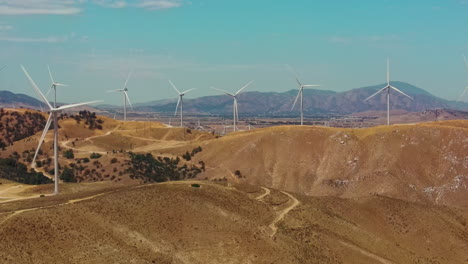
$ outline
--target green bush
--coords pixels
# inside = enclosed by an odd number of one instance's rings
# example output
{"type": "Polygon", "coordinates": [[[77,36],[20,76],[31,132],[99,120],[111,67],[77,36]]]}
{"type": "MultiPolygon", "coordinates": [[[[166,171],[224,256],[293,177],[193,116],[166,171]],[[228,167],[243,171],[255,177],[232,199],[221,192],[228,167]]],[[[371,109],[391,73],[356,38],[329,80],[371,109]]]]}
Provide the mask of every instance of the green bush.
{"type": "Polygon", "coordinates": [[[94,153],[94,151],[90,156],[91,159],[100,159],[98,158],[102,157],[102,155],[98,153],[94,153]]]}
{"type": "Polygon", "coordinates": [[[67,149],[69,150],[65,150],[63,154],[64,157],[68,159],[72,159],[74,158],[74,154],[72,149],[67,149]]]}

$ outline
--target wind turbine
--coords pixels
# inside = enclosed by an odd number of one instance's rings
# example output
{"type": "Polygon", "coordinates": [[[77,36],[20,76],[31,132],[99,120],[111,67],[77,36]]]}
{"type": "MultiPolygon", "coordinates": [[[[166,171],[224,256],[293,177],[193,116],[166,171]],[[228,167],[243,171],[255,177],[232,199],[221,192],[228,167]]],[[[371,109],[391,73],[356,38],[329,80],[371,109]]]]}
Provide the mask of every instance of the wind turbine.
{"type": "Polygon", "coordinates": [[[236,121],[237,123],[239,119],[238,116],[238,110],[237,97],[240,93],[243,90],[249,86],[253,81],[254,80],[252,80],[240,89],[235,93],[233,94],[217,88],[211,87],[212,89],[220,91],[232,97],[233,99],[233,130],[234,132],[237,130],[236,121]]]}
{"type": "Polygon", "coordinates": [[[390,125],[390,90],[392,89],[405,96],[412,100],[414,99],[397,88],[393,86],[390,85],[390,75],[389,64],[389,60],[387,57],[387,85],[370,96],[363,101],[367,101],[375,96],[380,93],[384,91],[386,91],[387,97],[387,125],[390,125]]]}
{"type": "Polygon", "coordinates": [[[132,73],[132,71],[130,71],[128,75],[124,85],[122,89],[112,90],[106,92],[121,92],[123,93],[124,103],[124,121],[128,120],[127,119],[127,101],[131,108],[133,108],[132,104],[131,103],[127,92],[128,90],[127,85],[132,73]]]}
{"type": "Polygon", "coordinates": [[[169,82],[171,85],[175,90],[178,93],[179,97],[176,107],[174,115],[176,115],[178,109],[180,104],[180,127],[183,127],[183,96],[187,93],[195,89],[195,88],[190,89],[183,92],[180,92],[172,82],[170,79],[169,82]]]}
{"type": "Polygon", "coordinates": [[[303,124],[303,89],[306,87],[316,87],[321,85],[303,85],[299,80],[297,73],[293,70],[291,66],[288,65],[288,66],[293,73],[295,74],[295,78],[297,83],[299,87],[299,90],[292,107],[291,110],[291,112],[294,108],[299,98],[300,98],[300,104],[301,122],[301,127],[303,124]]]}
{"type": "Polygon", "coordinates": [[[6,68],[6,65],[2,67],[1,66],[0,71],[1,71],[6,68]]]}
{"type": "Polygon", "coordinates": [[[58,194],[58,183],[59,181],[58,168],[58,117],[59,113],[66,109],[72,108],[84,105],[100,102],[101,101],[94,101],[82,103],[72,104],[56,107],[51,105],[46,98],[39,89],[22,64],[21,67],[29,81],[34,90],[36,91],[39,96],[49,108],[50,114],[47,121],[41,137],[32,162],[32,167],[35,167],[35,160],[37,157],[39,150],[53,120],[54,126],[54,182],[55,180],[54,194],[58,194]]]}
{"type": "MultiPolygon", "coordinates": [[[[464,96],[468,89],[468,85],[464,90],[460,96],[457,100],[458,101],[460,101],[464,96]]],[[[465,63],[465,65],[468,71],[468,62],[464,54],[461,55],[463,56],[465,63]]]]}
{"type": "Polygon", "coordinates": [[[51,81],[51,86],[48,92],[47,91],[46,97],[47,97],[51,90],[54,89],[54,105],[52,106],[56,107],[56,88],[60,86],[65,87],[69,85],[62,84],[54,81],[49,65],[47,65],[48,70],[51,81]]]}

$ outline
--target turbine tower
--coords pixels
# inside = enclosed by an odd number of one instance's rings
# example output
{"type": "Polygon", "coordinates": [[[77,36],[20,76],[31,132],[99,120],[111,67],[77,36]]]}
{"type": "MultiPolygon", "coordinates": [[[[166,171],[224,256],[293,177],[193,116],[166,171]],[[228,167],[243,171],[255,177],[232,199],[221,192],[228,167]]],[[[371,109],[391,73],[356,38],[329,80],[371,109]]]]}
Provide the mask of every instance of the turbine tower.
{"type": "Polygon", "coordinates": [[[292,68],[292,67],[288,65],[288,66],[293,73],[295,74],[295,78],[297,83],[299,87],[299,90],[292,107],[291,110],[291,112],[294,108],[299,98],[300,98],[300,104],[301,122],[301,127],[303,124],[303,89],[306,87],[316,87],[321,85],[303,85],[299,80],[299,78],[297,74],[292,68]]]}
{"type": "Polygon", "coordinates": [[[367,101],[375,96],[380,93],[384,91],[386,91],[387,97],[387,125],[390,125],[390,90],[392,90],[396,91],[401,94],[407,97],[412,100],[414,99],[397,88],[393,86],[390,85],[390,75],[389,64],[389,60],[387,57],[387,85],[370,96],[363,101],[367,101]]]}
{"type": "MultiPolygon", "coordinates": [[[[468,86],[464,88],[464,90],[457,100],[457,101],[461,101],[468,89],[468,86]]],[[[464,54],[461,55],[463,56],[465,63],[466,68],[468,71],[468,62],[464,54]]]]}
{"type": "Polygon", "coordinates": [[[49,71],[49,75],[51,80],[51,86],[49,90],[46,95],[46,97],[47,97],[51,90],[54,89],[54,105],[52,106],[56,107],[56,88],[60,86],[65,87],[69,85],[62,84],[54,81],[49,65],[47,65],[48,71],[49,71]]]}
{"type": "Polygon", "coordinates": [[[122,92],[123,94],[123,98],[124,102],[123,107],[124,105],[124,121],[128,120],[127,119],[127,102],[133,110],[133,108],[127,92],[128,90],[127,85],[132,73],[132,71],[129,72],[129,73],[122,89],[112,90],[106,92],[122,92]]]}
{"type": "Polygon", "coordinates": [[[240,89],[235,93],[233,94],[217,88],[211,87],[212,89],[220,91],[232,97],[233,99],[233,130],[234,132],[237,131],[237,127],[236,124],[239,120],[238,115],[238,110],[237,97],[240,93],[240,92],[246,88],[252,83],[253,83],[253,80],[252,80],[240,89]]]}
{"type": "Polygon", "coordinates": [[[32,167],[35,167],[35,161],[39,152],[40,148],[53,120],[54,126],[54,180],[55,184],[54,191],[54,195],[59,193],[58,187],[59,178],[58,171],[58,117],[59,113],[66,109],[72,108],[84,105],[100,102],[101,101],[94,101],[82,103],[72,104],[56,107],[52,106],[45,97],[39,89],[26,70],[22,64],[21,67],[29,81],[34,90],[36,91],[39,96],[49,108],[50,114],[47,121],[41,137],[38,144],[34,157],[32,161],[32,167]]]}
{"type": "Polygon", "coordinates": [[[179,97],[176,107],[174,115],[174,117],[177,113],[180,104],[180,127],[183,127],[183,96],[187,93],[195,89],[195,88],[190,89],[183,92],[180,92],[172,82],[170,79],[169,82],[175,90],[178,93],[179,97]]]}

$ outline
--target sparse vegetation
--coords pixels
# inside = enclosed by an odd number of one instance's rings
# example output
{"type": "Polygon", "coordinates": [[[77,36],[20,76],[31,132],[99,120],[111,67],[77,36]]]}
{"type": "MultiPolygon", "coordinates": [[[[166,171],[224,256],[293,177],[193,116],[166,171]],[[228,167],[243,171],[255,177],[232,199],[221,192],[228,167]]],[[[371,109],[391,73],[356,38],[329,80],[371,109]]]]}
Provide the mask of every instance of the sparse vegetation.
{"type": "Polygon", "coordinates": [[[160,157],[154,158],[152,154],[149,153],[145,154],[138,154],[130,152],[129,154],[131,159],[128,171],[132,176],[131,177],[142,179],[151,182],[161,182],[175,180],[180,180],[195,177],[201,170],[197,166],[193,165],[189,167],[185,165],[178,167],[180,160],[178,156],[176,159],[165,157],[160,157]]]}
{"type": "Polygon", "coordinates": [[[90,156],[91,159],[100,159],[98,158],[102,157],[102,155],[98,153],[94,153],[94,151],[90,156]]]}
{"type": "Polygon", "coordinates": [[[0,178],[2,178],[22,183],[27,184],[43,184],[52,183],[52,180],[46,177],[42,173],[38,173],[33,170],[28,171],[26,165],[19,162],[17,159],[9,157],[11,158],[0,158],[0,178]]]}

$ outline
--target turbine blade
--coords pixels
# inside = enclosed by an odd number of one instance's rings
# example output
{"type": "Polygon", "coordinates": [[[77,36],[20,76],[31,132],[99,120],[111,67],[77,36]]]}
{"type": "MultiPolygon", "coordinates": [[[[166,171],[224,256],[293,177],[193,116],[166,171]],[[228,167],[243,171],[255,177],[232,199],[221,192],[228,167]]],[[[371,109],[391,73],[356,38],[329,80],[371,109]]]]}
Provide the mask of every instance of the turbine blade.
{"type": "Polygon", "coordinates": [[[253,80],[249,82],[234,94],[237,95],[243,90],[248,87],[248,86],[254,82],[253,80]]]}
{"type": "Polygon", "coordinates": [[[125,82],[123,89],[127,88],[127,85],[130,78],[132,74],[132,71],[129,71],[129,73],[125,82]]]}
{"type": "Polygon", "coordinates": [[[176,91],[180,96],[181,93],[180,92],[172,82],[171,80],[168,80],[171,85],[176,91]]]}
{"type": "Polygon", "coordinates": [[[55,83],[56,87],[57,86],[67,87],[69,85],[59,83],[55,83]]]}
{"type": "Polygon", "coordinates": [[[297,77],[296,78],[295,77],[296,81],[300,87],[304,87],[303,86],[297,77]]]}
{"type": "Polygon", "coordinates": [[[296,79],[298,79],[298,75],[296,71],[288,64],[286,64],[286,65],[291,72],[295,75],[296,79]]]}
{"type": "Polygon", "coordinates": [[[102,100],[97,100],[99,101],[93,101],[81,103],[65,105],[58,107],[57,108],[57,109],[62,110],[76,107],[84,105],[92,104],[100,102],[102,102],[102,100]]]}
{"type": "Polygon", "coordinates": [[[226,94],[234,97],[236,95],[233,94],[220,89],[214,88],[216,87],[212,87],[210,88],[221,92],[222,92],[226,94]]]}
{"type": "Polygon", "coordinates": [[[461,101],[461,100],[464,96],[468,89],[468,87],[465,87],[464,91],[462,93],[457,100],[457,102],[461,101]]]}
{"type": "Polygon", "coordinates": [[[122,89],[117,89],[115,90],[108,90],[105,92],[109,93],[114,92],[125,91],[122,89]]]}
{"type": "Polygon", "coordinates": [[[48,70],[49,74],[52,84],[54,84],[55,83],[53,79],[51,71],[49,65],[47,65],[48,70]]]}
{"type": "Polygon", "coordinates": [[[322,85],[302,85],[302,87],[317,87],[322,85]]]}
{"type": "Polygon", "coordinates": [[[301,93],[302,93],[303,88],[301,87],[299,90],[299,91],[296,97],[292,107],[291,110],[292,111],[294,109],[295,105],[297,102],[299,98],[301,93]]]}
{"type": "Polygon", "coordinates": [[[21,67],[23,71],[28,79],[31,85],[39,96],[46,104],[49,108],[50,109],[52,110],[53,108],[45,97],[37,86],[36,84],[30,76],[22,64],[21,67]]]}
{"type": "Polygon", "coordinates": [[[177,111],[181,100],[181,96],[179,96],[175,110],[174,116],[177,115],[177,111]]]}
{"type": "Polygon", "coordinates": [[[127,92],[125,91],[123,91],[127,99],[128,104],[129,104],[133,111],[133,106],[130,100],[127,92]]]}
{"type": "Polygon", "coordinates": [[[387,85],[390,85],[390,75],[389,62],[389,58],[387,58],[387,85]]]}
{"type": "Polygon", "coordinates": [[[47,97],[49,93],[50,93],[54,85],[52,84],[45,96],[46,97],[47,97]]]}
{"type": "Polygon", "coordinates": [[[393,86],[390,86],[392,89],[409,98],[412,100],[414,100],[412,97],[403,92],[397,88],[393,86]]]}
{"type": "Polygon", "coordinates": [[[1,71],[6,68],[6,65],[2,67],[1,66],[0,71],[1,71]]]}
{"type": "Polygon", "coordinates": [[[367,101],[383,91],[389,87],[387,86],[385,86],[385,87],[379,90],[364,100],[365,101],[367,101]]]}
{"type": "Polygon", "coordinates": [[[183,95],[187,93],[196,89],[197,88],[193,88],[188,90],[187,90],[181,93],[183,95]]]}
{"type": "Polygon", "coordinates": [[[468,63],[467,59],[464,54],[462,54],[465,62],[466,67],[468,70],[468,63]]]}
{"type": "Polygon", "coordinates": [[[47,133],[52,122],[52,119],[53,113],[50,113],[47,121],[40,139],[38,145],[33,159],[31,163],[33,167],[34,165],[35,167],[35,161],[37,157],[39,151],[43,141],[47,133]]]}

